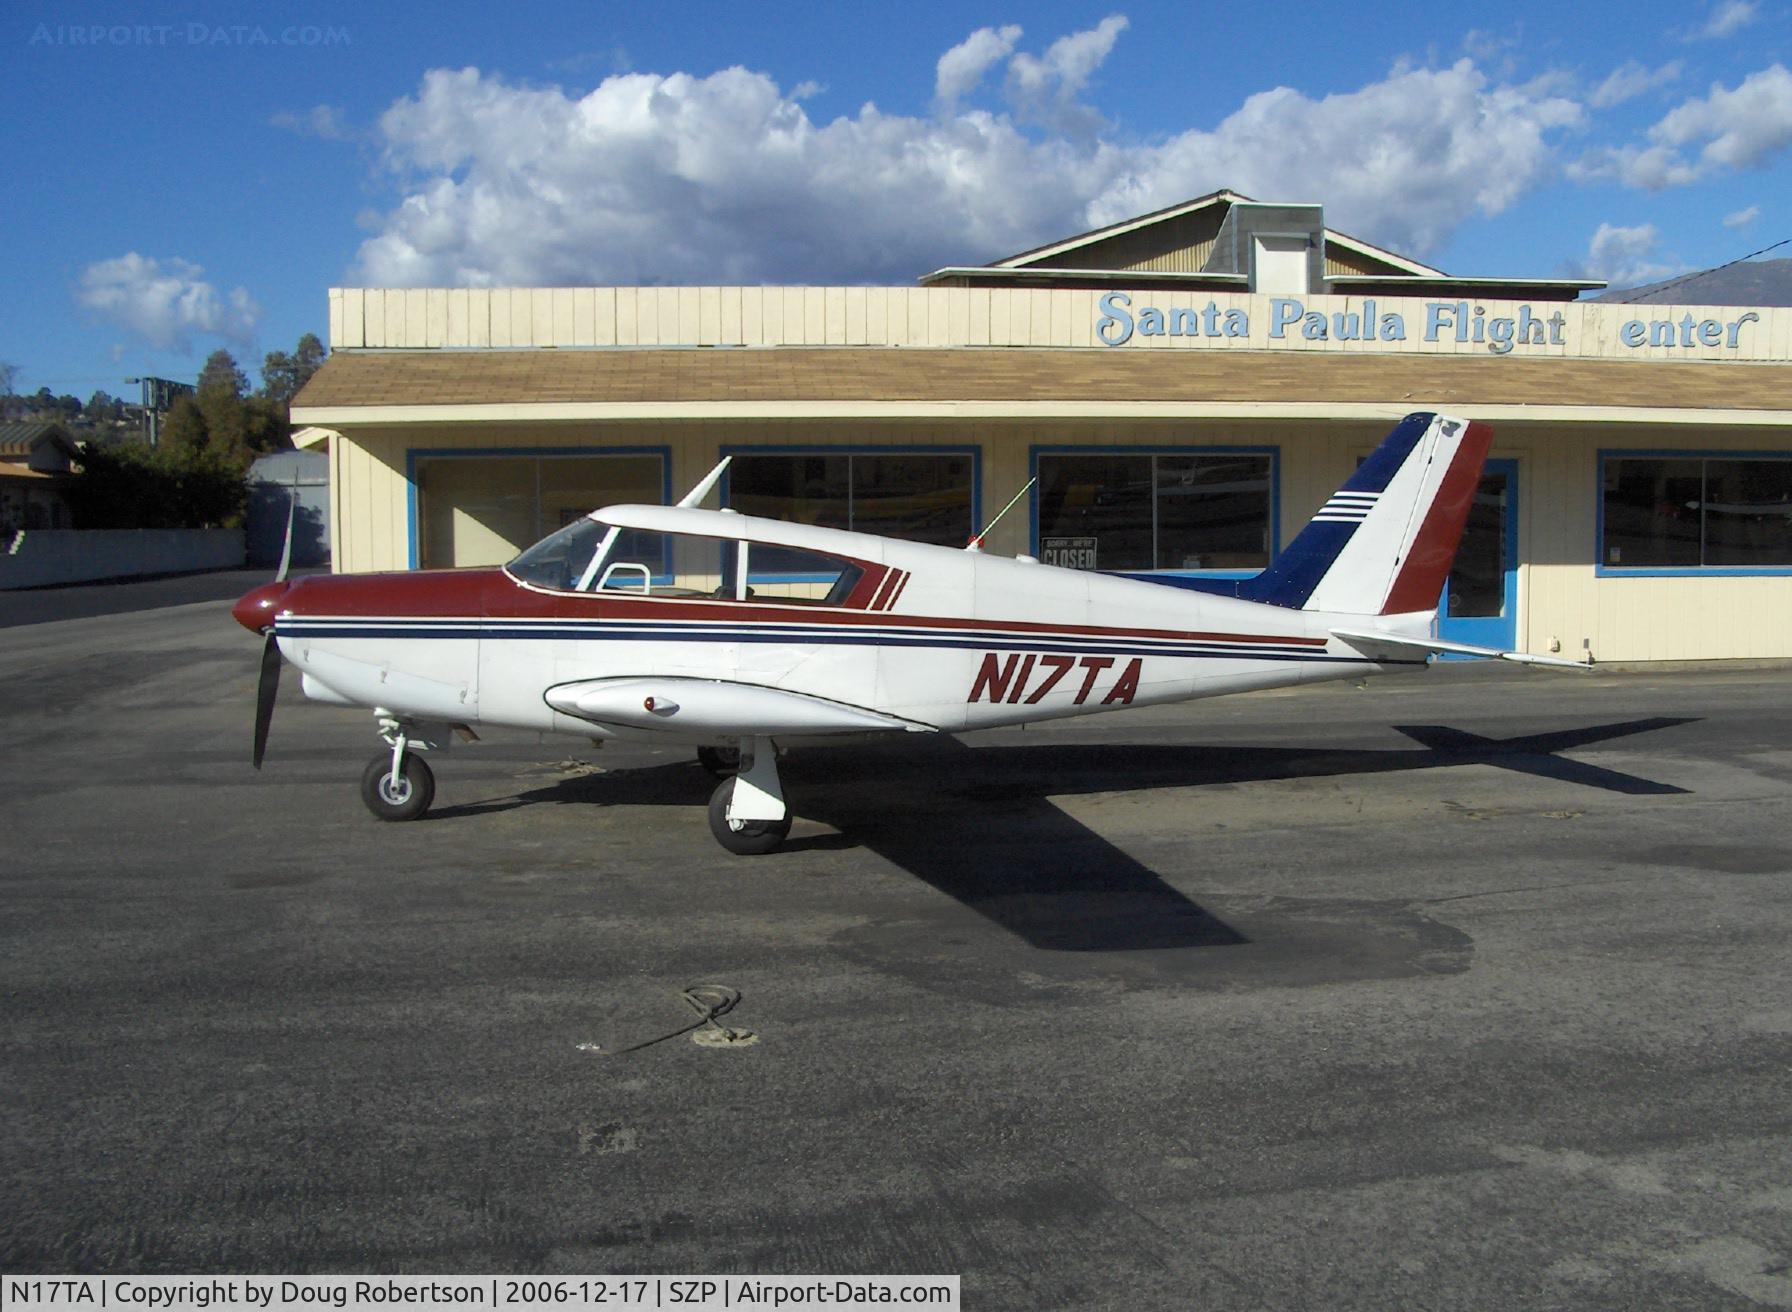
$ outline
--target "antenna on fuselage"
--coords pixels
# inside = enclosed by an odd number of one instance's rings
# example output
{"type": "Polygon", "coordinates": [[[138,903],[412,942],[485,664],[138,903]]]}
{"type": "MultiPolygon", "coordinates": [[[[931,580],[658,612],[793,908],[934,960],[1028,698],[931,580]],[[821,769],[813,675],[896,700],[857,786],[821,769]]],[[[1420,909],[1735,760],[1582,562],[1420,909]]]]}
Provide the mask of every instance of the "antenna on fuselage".
{"type": "Polygon", "coordinates": [[[982,530],[974,535],[967,544],[965,549],[971,551],[981,551],[984,539],[996,525],[1027,493],[1037,481],[1036,477],[1031,479],[1023,487],[982,530]]]}
{"type": "Polygon", "coordinates": [[[722,458],[715,467],[676,504],[679,508],[696,508],[716,485],[731,462],[732,456],[722,458]]]}

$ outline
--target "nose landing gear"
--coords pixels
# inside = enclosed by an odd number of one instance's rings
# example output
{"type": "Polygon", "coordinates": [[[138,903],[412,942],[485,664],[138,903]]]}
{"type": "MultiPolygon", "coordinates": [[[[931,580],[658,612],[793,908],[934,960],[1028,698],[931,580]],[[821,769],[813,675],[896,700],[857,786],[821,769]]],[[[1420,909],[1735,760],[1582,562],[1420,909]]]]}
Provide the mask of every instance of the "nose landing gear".
{"type": "Polygon", "coordinates": [[[362,801],[377,818],[387,821],[406,821],[418,819],[427,812],[433,800],[435,788],[433,772],[418,754],[406,752],[398,769],[394,772],[392,754],[378,754],[368,763],[361,780],[362,801]]]}
{"type": "Polygon", "coordinates": [[[364,769],[361,781],[361,798],[371,813],[383,821],[399,822],[419,819],[430,809],[435,792],[434,774],[420,753],[429,748],[447,746],[450,726],[432,726],[405,720],[380,712],[378,730],[390,749],[375,756],[364,769]]]}

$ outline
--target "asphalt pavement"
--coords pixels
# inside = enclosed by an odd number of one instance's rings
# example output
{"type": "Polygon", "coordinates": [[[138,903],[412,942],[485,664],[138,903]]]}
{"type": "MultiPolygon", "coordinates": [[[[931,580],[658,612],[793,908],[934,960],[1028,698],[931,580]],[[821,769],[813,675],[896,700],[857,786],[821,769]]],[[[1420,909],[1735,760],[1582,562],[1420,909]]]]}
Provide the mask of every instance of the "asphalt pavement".
{"type": "MultiPolygon", "coordinates": [[[[273,577],[273,567],[235,569],[27,589],[0,591],[0,629],[40,623],[153,610],[208,601],[232,600],[273,577]]],[[[311,568],[294,574],[320,572],[311,568]]]]}
{"type": "Polygon", "coordinates": [[[1792,855],[1785,837],[1792,764],[1792,670],[1771,667],[1568,675],[1470,666],[947,739],[792,752],[783,767],[797,820],[786,852],[736,859],[714,845],[703,814],[712,781],[681,752],[494,735],[439,758],[437,808],[416,824],[380,824],[360,806],[356,781],[378,745],[367,715],[305,704],[288,677],[264,771],[248,768],[257,643],[212,601],[18,625],[0,637],[0,1157],[0,1270],[104,1272],[962,1273],[966,1308],[1792,1308],[1792,855]],[[694,1042],[683,990],[704,984],[739,993],[720,1023],[752,1042],[694,1042]]]}

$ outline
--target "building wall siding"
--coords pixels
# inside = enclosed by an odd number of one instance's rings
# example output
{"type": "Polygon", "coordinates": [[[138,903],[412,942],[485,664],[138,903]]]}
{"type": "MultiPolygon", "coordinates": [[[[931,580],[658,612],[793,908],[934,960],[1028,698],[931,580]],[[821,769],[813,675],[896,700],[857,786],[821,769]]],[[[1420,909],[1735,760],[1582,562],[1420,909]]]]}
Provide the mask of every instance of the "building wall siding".
{"type": "MultiPolygon", "coordinates": [[[[331,292],[330,331],[335,349],[388,348],[759,346],[1101,347],[1096,334],[1104,292],[1082,290],[964,287],[717,287],[478,289],[336,289],[331,292]]],[[[1146,335],[1139,323],[1123,349],[1276,350],[1495,355],[1491,340],[1474,341],[1474,322],[1518,318],[1527,302],[1450,298],[1314,295],[1298,298],[1300,311],[1322,316],[1326,336],[1309,339],[1304,317],[1275,330],[1278,298],[1254,294],[1135,289],[1126,293],[1135,322],[1147,306],[1159,309],[1168,323],[1175,311],[1243,310],[1251,326],[1248,336],[1146,335]],[[1469,326],[1468,340],[1458,341],[1452,324],[1427,341],[1428,307],[1436,303],[1469,326]],[[1391,312],[1403,317],[1404,340],[1374,340],[1372,331],[1391,312]],[[1336,337],[1339,325],[1358,332],[1352,341],[1336,337]]],[[[1578,357],[1641,360],[1782,361],[1792,359],[1792,309],[1577,302],[1537,302],[1528,307],[1538,321],[1560,314],[1560,339],[1516,345],[1513,358],[1578,357]],[[1631,322],[1672,324],[1675,345],[1625,345],[1619,334],[1631,322]],[[1694,325],[1713,320],[1723,327],[1718,345],[1684,344],[1688,318],[1694,325]],[[1757,318],[1741,325],[1730,348],[1730,325],[1751,312],[1757,318]]]]}
{"type": "MultiPolygon", "coordinates": [[[[507,424],[349,429],[332,444],[331,526],[336,569],[357,572],[408,567],[411,549],[410,496],[406,457],[412,449],[579,448],[663,446],[671,450],[671,482],[676,496],[707,472],[722,445],[973,445],[981,449],[979,527],[1027,482],[1031,446],[1052,444],[1178,446],[1243,445],[1279,447],[1279,544],[1284,546],[1383,435],[1386,426],[1368,422],[1298,424],[1270,421],[1095,420],[863,421],[738,420],[546,425],[507,424]]],[[[1586,642],[1597,661],[1792,657],[1792,577],[1597,577],[1594,568],[1600,449],[1763,451],[1788,449],[1785,431],[1768,428],[1690,435],[1686,430],[1508,423],[1497,428],[1493,455],[1516,458],[1520,473],[1519,647],[1577,657],[1586,642]]],[[[989,537],[987,550],[1014,555],[1031,549],[1029,503],[1023,499],[989,537]]]]}

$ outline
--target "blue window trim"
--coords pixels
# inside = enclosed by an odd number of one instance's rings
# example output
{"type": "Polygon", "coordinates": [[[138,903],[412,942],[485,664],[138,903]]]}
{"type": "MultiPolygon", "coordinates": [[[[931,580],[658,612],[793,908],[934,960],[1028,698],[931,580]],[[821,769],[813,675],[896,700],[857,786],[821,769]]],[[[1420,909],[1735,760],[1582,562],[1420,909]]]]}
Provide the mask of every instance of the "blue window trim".
{"type": "MultiPolygon", "coordinates": [[[[1068,444],[1034,444],[1029,447],[1029,475],[1034,481],[1029,498],[1029,553],[1039,555],[1039,521],[1041,488],[1038,481],[1040,456],[1057,455],[1168,455],[1172,456],[1235,455],[1267,456],[1269,460],[1270,486],[1270,532],[1268,558],[1272,562],[1281,551],[1280,528],[1280,446],[1133,444],[1115,445],[1072,443],[1068,444]]],[[[1124,571],[1129,574],[1150,573],[1170,576],[1241,580],[1256,577],[1260,570],[1219,569],[1203,570],[1156,569],[1145,571],[1124,571]]]]}
{"type": "Polygon", "coordinates": [[[1605,562],[1604,494],[1606,463],[1609,459],[1670,459],[1792,461],[1792,451],[1761,451],[1661,448],[1629,449],[1598,449],[1596,469],[1595,500],[1594,572],[1596,578],[1729,577],[1792,577],[1792,564],[1777,566],[1608,566],[1605,562]]]}
{"type": "MultiPolygon", "coordinates": [[[[924,444],[725,444],[717,448],[720,456],[786,455],[849,456],[917,455],[968,456],[971,461],[971,533],[975,533],[981,525],[981,478],[982,446],[973,444],[928,445],[924,444]]],[[[765,583],[800,583],[821,581],[822,575],[766,575],[754,577],[765,583]]],[[[721,502],[725,507],[731,504],[731,468],[724,473],[720,489],[721,502]]]]}
{"type": "Polygon", "coordinates": [[[672,501],[671,476],[671,448],[667,446],[608,446],[603,447],[587,447],[407,448],[406,453],[408,567],[414,570],[420,568],[420,551],[418,527],[419,506],[417,466],[419,459],[516,457],[520,458],[658,455],[661,462],[661,505],[672,501]]]}

